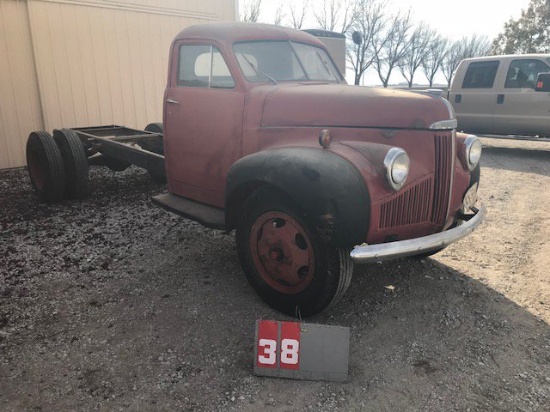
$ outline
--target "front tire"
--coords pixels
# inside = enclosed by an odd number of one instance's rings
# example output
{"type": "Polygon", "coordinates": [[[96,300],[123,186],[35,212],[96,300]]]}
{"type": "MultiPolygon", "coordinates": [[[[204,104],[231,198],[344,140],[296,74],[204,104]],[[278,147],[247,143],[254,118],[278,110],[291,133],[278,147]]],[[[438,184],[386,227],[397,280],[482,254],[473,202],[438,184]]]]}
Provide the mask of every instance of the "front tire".
{"type": "Polygon", "coordinates": [[[268,305],[281,312],[291,316],[312,316],[334,304],[344,295],[350,283],[353,271],[353,265],[347,251],[333,247],[322,241],[314,226],[301,214],[296,206],[281,194],[262,191],[251,199],[245,207],[246,212],[237,228],[236,236],[239,259],[248,280],[257,293],[268,305]]]}

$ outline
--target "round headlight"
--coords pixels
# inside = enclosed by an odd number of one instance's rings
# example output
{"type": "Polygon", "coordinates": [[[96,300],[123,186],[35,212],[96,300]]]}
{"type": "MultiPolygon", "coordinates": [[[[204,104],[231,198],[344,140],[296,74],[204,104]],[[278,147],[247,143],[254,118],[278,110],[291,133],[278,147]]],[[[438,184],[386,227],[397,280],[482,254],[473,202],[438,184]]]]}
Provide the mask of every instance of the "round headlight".
{"type": "Polygon", "coordinates": [[[410,161],[408,155],[403,149],[397,148],[391,148],[385,156],[384,163],[386,170],[386,177],[390,186],[395,190],[399,190],[404,184],[408,176],[410,165],[410,161]]]}
{"type": "Polygon", "coordinates": [[[466,157],[468,164],[469,170],[473,170],[477,166],[481,158],[482,146],[481,142],[476,135],[470,135],[465,139],[466,153],[466,157]]]}

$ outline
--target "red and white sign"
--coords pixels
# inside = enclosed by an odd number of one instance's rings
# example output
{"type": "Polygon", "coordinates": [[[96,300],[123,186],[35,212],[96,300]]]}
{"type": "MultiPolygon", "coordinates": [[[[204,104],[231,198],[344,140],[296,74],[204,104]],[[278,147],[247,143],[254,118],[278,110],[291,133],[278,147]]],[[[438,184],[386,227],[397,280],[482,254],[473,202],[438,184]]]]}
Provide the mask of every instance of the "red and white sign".
{"type": "Polygon", "coordinates": [[[295,322],[258,321],[257,348],[257,357],[256,362],[258,367],[269,368],[275,368],[299,370],[300,342],[300,324],[295,322]],[[279,324],[281,325],[279,337],[279,324]]]}
{"type": "Polygon", "coordinates": [[[257,375],[295,379],[346,381],[348,374],[349,346],[349,327],[318,325],[296,322],[284,322],[265,320],[256,320],[256,333],[254,371],[257,375]]]}

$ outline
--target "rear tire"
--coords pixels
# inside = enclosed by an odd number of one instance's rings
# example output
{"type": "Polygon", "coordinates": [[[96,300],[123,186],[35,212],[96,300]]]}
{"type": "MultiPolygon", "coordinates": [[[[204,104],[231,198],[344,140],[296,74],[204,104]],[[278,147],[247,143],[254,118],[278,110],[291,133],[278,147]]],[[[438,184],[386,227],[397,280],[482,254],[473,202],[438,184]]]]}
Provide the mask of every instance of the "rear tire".
{"type": "Polygon", "coordinates": [[[51,135],[47,132],[43,131],[36,131],[29,135],[26,147],[26,156],[29,174],[32,185],[41,200],[50,203],[61,201],[63,199],[65,188],[65,171],[62,157],[59,149],[51,135]]]}
{"type": "MultiPolygon", "coordinates": [[[[155,144],[151,142],[145,143],[147,144],[142,144],[142,148],[149,151],[159,154],[164,155],[163,143],[161,140],[159,144],[155,144]]],[[[156,133],[163,134],[163,123],[151,123],[146,126],[144,130],[147,131],[156,133]]],[[[157,184],[161,185],[167,183],[167,179],[165,175],[160,175],[149,172],[150,176],[153,181],[157,184]]]]}
{"type": "Polygon", "coordinates": [[[239,259],[248,280],[257,293],[268,305],[281,312],[291,316],[306,317],[314,315],[334,304],[344,295],[350,283],[353,271],[353,264],[347,252],[324,243],[315,229],[291,202],[282,195],[263,191],[246,203],[244,216],[237,228],[236,236],[239,259]]]}
{"type": "MultiPolygon", "coordinates": [[[[140,143],[140,146],[145,150],[162,155],[164,154],[163,141],[162,139],[158,139],[158,142],[154,141],[148,141],[140,143]]],[[[151,123],[146,126],[144,130],[150,132],[157,133],[161,135],[163,134],[163,123],[151,123]]]]}
{"type": "Polygon", "coordinates": [[[156,133],[163,134],[163,123],[159,122],[157,123],[151,123],[146,126],[144,130],[147,131],[156,133]]]}
{"type": "Polygon", "coordinates": [[[53,138],[58,146],[63,160],[65,171],[65,190],[67,197],[74,199],[80,199],[86,197],[89,192],[89,167],[87,157],[83,146],[78,136],[75,131],[68,129],[56,129],[53,133],[53,138]]]}

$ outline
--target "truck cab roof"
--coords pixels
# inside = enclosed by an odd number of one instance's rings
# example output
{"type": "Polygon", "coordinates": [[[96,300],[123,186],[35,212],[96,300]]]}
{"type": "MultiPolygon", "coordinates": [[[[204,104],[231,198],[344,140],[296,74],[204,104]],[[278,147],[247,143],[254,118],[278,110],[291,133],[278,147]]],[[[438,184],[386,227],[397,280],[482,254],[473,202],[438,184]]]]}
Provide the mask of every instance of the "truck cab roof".
{"type": "Polygon", "coordinates": [[[298,30],[274,25],[255,23],[214,23],[205,25],[194,25],[186,28],[179,32],[174,41],[185,39],[194,39],[209,40],[227,44],[231,44],[239,42],[250,41],[272,40],[287,41],[291,40],[299,42],[314,44],[324,48],[323,43],[312,35],[308,33],[298,30]]]}
{"type": "Polygon", "coordinates": [[[550,54],[537,54],[531,53],[533,54],[523,54],[501,55],[496,55],[470,58],[462,60],[465,62],[480,61],[485,61],[498,60],[503,62],[515,59],[528,59],[533,58],[546,59],[550,59],[550,54]]]}

